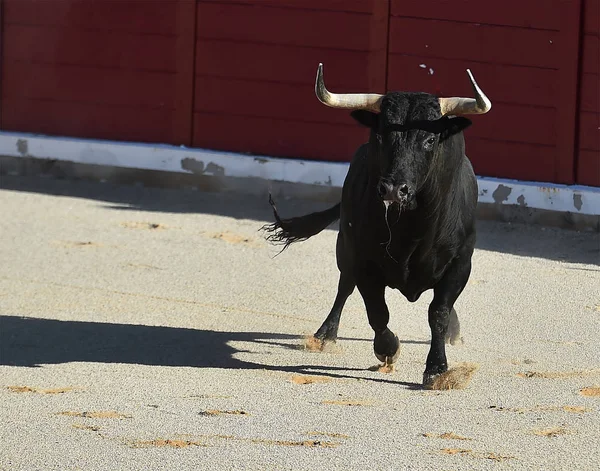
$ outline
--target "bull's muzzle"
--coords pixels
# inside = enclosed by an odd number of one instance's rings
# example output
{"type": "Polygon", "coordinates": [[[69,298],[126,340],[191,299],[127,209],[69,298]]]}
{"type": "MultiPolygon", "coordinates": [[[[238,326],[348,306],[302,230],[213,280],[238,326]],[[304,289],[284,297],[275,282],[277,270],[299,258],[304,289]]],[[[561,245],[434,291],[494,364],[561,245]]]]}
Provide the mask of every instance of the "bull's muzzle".
{"type": "Polygon", "coordinates": [[[392,203],[396,203],[404,207],[413,197],[414,193],[408,185],[404,183],[395,185],[386,181],[380,181],[377,188],[379,196],[381,197],[384,202],[392,203]]]}

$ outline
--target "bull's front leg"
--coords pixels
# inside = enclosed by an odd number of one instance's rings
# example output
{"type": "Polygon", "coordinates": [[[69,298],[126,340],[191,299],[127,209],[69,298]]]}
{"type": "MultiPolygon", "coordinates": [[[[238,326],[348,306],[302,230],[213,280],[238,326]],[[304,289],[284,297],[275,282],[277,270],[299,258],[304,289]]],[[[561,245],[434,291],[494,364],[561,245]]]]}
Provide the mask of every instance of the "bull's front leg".
{"type": "Polygon", "coordinates": [[[385,301],[385,283],[382,275],[379,269],[372,264],[369,264],[359,270],[360,275],[357,278],[357,286],[365,304],[369,323],[373,330],[375,335],[373,344],[375,356],[382,362],[387,365],[391,365],[396,362],[400,352],[400,346],[398,337],[388,328],[389,316],[389,311],[385,301]]]}
{"type": "Polygon", "coordinates": [[[438,375],[447,371],[448,367],[445,349],[446,340],[453,340],[449,337],[459,337],[458,319],[453,306],[468,281],[471,269],[471,257],[473,248],[467,246],[462,250],[460,255],[453,261],[450,267],[443,277],[434,288],[434,298],[429,307],[428,318],[431,334],[431,343],[423,379],[424,386],[431,386],[438,375]],[[449,332],[449,323],[451,327],[449,332]]]}

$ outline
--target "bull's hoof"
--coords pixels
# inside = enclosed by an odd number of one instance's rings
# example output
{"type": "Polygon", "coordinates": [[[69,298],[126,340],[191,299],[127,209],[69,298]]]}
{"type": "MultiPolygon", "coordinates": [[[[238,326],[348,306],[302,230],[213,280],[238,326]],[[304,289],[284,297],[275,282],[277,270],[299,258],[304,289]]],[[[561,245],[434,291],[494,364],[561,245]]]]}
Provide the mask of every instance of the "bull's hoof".
{"type": "Polygon", "coordinates": [[[378,360],[387,365],[391,365],[396,362],[400,354],[400,343],[398,337],[388,329],[380,334],[375,336],[374,345],[374,353],[378,360]]]}
{"type": "Polygon", "coordinates": [[[435,389],[434,386],[436,382],[436,381],[443,373],[434,374],[424,373],[423,376],[423,387],[426,389],[435,389]]]}

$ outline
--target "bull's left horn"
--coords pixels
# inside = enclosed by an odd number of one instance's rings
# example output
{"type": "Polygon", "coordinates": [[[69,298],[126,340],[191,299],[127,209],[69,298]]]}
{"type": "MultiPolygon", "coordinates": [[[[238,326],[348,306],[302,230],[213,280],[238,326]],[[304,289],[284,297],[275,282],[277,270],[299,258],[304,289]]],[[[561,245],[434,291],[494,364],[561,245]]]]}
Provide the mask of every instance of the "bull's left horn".
{"type": "Polygon", "coordinates": [[[492,105],[489,99],[478,86],[470,70],[466,69],[475,94],[475,98],[464,98],[460,97],[444,98],[439,98],[439,102],[442,115],[456,115],[479,114],[487,113],[491,109],[492,105]]]}
{"type": "Polygon", "coordinates": [[[357,110],[367,110],[372,112],[379,113],[381,109],[381,101],[385,95],[373,94],[337,94],[329,92],[325,86],[323,78],[323,65],[321,62],[318,67],[315,88],[315,92],[318,99],[324,104],[330,107],[342,109],[357,110]]]}

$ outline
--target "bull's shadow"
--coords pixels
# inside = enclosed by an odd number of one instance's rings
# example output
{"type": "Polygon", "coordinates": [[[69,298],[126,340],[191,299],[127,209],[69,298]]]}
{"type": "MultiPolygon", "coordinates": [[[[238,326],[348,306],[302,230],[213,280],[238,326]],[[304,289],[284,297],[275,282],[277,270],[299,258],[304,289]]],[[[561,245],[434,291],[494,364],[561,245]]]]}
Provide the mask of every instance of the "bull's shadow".
{"type": "MultiPolygon", "coordinates": [[[[257,369],[357,379],[349,372],[366,371],[362,369],[325,366],[310,366],[295,364],[280,366],[249,362],[235,358],[235,354],[241,352],[230,344],[234,342],[265,343],[280,348],[296,348],[300,343],[300,336],[285,334],[253,332],[226,332],[158,326],[70,321],[11,316],[0,316],[0,365],[23,367],[38,367],[42,365],[75,362],[120,363],[173,367],[219,368],[232,369],[257,369]]],[[[367,375],[361,379],[397,384],[413,389],[420,389],[420,384],[377,378],[367,375]]]]}

